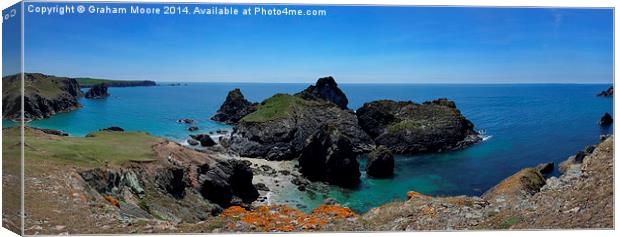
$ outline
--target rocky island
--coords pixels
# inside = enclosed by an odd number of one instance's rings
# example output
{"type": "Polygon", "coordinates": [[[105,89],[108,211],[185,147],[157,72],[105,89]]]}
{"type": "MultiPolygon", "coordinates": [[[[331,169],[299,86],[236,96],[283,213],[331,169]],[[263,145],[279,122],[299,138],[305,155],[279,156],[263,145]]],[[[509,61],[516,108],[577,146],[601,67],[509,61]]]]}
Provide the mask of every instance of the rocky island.
{"type": "Polygon", "coordinates": [[[402,154],[411,154],[462,149],[480,141],[481,137],[474,129],[474,125],[461,114],[453,101],[443,98],[419,104],[409,101],[398,102],[389,100],[376,101],[365,104],[356,111],[361,127],[373,138],[376,144],[385,146],[395,153],[402,154]]]}
{"type": "Polygon", "coordinates": [[[378,177],[390,177],[394,168],[392,153],[401,154],[411,154],[462,149],[481,141],[481,137],[474,129],[474,125],[461,114],[454,102],[446,99],[439,99],[421,104],[386,100],[367,103],[356,111],[348,110],[348,99],[333,77],[325,77],[317,80],[316,84],[294,95],[284,94],[277,94],[258,104],[245,100],[239,88],[231,91],[213,120],[234,124],[233,132],[225,142],[229,150],[243,157],[261,158],[269,160],[299,160],[300,171],[307,178],[314,181],[325,181],[332,184],[348,187],[358,183],[360,175],[357,157],[375,150],[378,144],[380,149],[371,154],[374,158],[369,165],[370,175],[378,177]]]}
{"type": "Polygon", "coordinates": [[[602,91],[598,94],[597,95],[597,96],[602,97],[613,97],[614,91],[614,90],[613,86],[611,86],[606,90],[602,91]]]}

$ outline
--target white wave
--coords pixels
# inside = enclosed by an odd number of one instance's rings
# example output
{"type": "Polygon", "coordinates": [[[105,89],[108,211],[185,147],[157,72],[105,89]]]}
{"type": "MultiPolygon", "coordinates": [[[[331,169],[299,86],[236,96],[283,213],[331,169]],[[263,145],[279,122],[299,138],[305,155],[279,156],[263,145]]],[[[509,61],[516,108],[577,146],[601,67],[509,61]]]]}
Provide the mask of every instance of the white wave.
{"type": "Polygon", "coordinates": [[[478,132],[480,137],[481,137],[483,142],[488,140],[492,138],[494,136],[486,134],[486,131],[484,130],[479,130],[476,132],[478,132]]]}

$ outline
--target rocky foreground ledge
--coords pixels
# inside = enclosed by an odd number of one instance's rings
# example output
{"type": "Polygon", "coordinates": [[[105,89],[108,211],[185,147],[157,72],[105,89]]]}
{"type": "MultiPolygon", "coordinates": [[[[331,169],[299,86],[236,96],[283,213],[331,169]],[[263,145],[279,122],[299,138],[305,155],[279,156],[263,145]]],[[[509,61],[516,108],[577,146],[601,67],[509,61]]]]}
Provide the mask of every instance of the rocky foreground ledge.
{"type": "MultiPolygon", "coordinates": [[[[283,205],[275,205],[262,201],[267,190],[282,187],[288,184],[275,182],[265,185],[273,173],[281,173],[293,182],[299,174],[290,164],[275,169],[251,163],[248,158],[234,158],[221,153],[199,152],[169,141],[137,132],[128,132],[118,129],[104,129],[84,138],[62,136],[27,128],[26,135],[28,158],[25,162],[29,171],[24,181],[29,188],[25,191],[27,217],[25,224],[27,234],[47,234],[211,232],[333,231],[408,231],[419,230],[524,229],[613,228],[613,136],[607,137],[598,145],[579,152],[560,165],[562,176],[545,178],[550,169],[550,164],[524,169],[509,177],[479,197],[459,196],[437,197],[428,196],[412,191],[402,195],[408,200],[389,203],[372,209],[364,214],[356,213],[332,200],[308,213],[283,205]]],[[[3,154],[7,171],[19,163],[19,159],[13,159],[19,150],[18,128],[3,129],[3,154]]],[[[13,218],[10,206],[4,206],[3,220],[9,225],[13,218]]],[[[17,180],[17,175],[3,174],[3,180],[17,180]]],[[[340,139],[338,133],[327,133],[329,139],[340,139]]],[[[17,182],[8,182],[4,187],[8,190],[15,187],[6,186],[17,182]]],[[[264,162],[274,162],[260,159],[252,159],[264,162]]]]}

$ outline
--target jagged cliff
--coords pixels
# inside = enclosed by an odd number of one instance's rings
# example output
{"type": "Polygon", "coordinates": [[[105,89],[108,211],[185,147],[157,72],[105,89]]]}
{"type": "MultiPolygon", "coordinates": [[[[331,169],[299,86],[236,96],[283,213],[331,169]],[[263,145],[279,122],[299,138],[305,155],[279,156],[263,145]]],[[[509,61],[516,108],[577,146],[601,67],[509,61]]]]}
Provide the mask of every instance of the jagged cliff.
{"type": "MultiPolygon", "coordinates": [[[[34,120],[48,117],[61,112],[66,112],[74,110],[80,107],[78,99],[82,94],[79,88],[77,81],[71,78],[50,76],[38,73],[26,73],[24,76],[24,118],[27,120],[34,120]]],[[[11,76],[3,77],[3,118],[15,120],[19,120],[21,116],[21,75],[13,75],[11,76]]]]}

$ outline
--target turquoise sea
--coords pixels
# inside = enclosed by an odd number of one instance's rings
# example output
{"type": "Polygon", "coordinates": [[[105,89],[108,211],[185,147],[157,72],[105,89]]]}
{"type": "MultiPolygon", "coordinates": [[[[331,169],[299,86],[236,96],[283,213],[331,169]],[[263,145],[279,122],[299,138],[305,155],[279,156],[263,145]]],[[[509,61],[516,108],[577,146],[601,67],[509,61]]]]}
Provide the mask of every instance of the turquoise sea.
{"type": "MultiPolygon", "coordinates": [[[[362,172],[362,182],[356,190],[328,186],[329,196],[359,212],[396,199],[403,199],[407,191],[413,190],[430,195],[479,195],[506,177],[525,167],[530,167],[545,162],[553,162],[557,164],[587,145],[597,143],[600,134],[612,133],[612,128],[602,128],[596,123],[605,112],[613,114],[613,98],[595,97],[597,93],[608,88],[609,84],[493,84],[486,85],[426,84],[340,84],[349,99],[349,108],[357,109],[365,102],[380,99],[409,100],[419,102],[444,97],[454,100],[463,114],[475,124],[476,128],[487,136],[486,141],[462,151],[410,156],[398,156],[396,160],[396,176],[390,179],[367,179],[362,172]]],[[[84,108],[72,112],[59,114],[47,119],[31,122],[29,126],[58,129],[68,132],[72,136],[84,136],[88,133],[105,127],[119,126],[131,131],[145,131],[155,135],[181,142],[188,137],[187,125],[175,123],[177,119],[187,118],[196,119],[201,132],[231,128],[208,120],[220,106],[229,90],[239,87],[249,100],[259,102],[276,93],[294,93],[306,88],[309,84],[224,83],[183,83],[182,86],[169,86],[118,88],[109,88],[110,98],[102,100],[79,99],[84,108]]],[[[309,209],[323,202],[324,195],[293,190],[284,197],[291,205],[302,204],[309,209]]],[[[362,171],[366,161],[362,158],[360,162],[362,171]]],[[[3,121],[3,127],[10,126],[11,122],[3,121]]]]}

